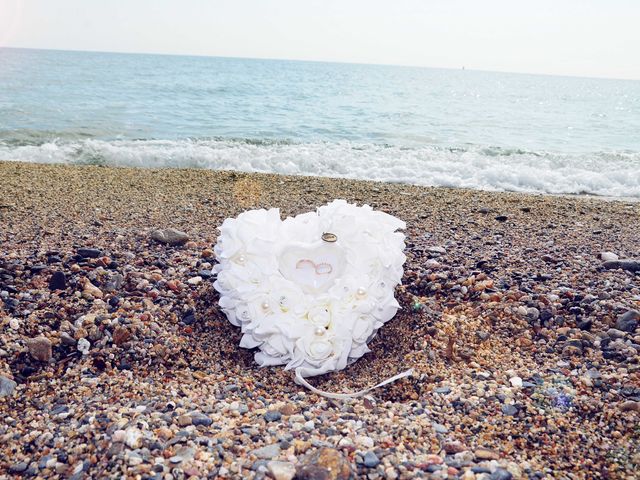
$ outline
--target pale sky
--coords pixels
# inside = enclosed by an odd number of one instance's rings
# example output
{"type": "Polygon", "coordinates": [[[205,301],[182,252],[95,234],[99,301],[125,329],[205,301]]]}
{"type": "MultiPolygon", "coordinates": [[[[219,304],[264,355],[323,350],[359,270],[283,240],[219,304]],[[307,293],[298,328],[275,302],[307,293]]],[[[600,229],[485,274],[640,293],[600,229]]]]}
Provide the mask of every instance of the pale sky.
{"type": "Polygon", "coordinates": [[[0,0],[0,46],[121,52],[134,52],[312,60],[409,65],[568,75],[640,79],[640,0],[266,0],[0,0]]]}

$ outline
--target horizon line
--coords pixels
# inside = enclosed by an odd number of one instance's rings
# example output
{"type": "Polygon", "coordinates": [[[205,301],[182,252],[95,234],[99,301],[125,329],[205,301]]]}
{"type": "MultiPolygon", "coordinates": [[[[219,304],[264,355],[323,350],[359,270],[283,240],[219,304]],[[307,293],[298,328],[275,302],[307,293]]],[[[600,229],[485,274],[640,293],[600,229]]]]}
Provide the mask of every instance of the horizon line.
{"type": "Polygon", "coordinates": [[[640,78],[599,76],[530,72],[502,70],[496,70],[477,68],[467,68],[464,64],[460,67],[448,67],[404,64],[382,63],[330,60],[287,58],[265,57],[238,56],[188,53],[172,53],[125,51],[91,50],[55,48],[27,47],[7,45],[0,45],[0,49],[9,49],[62,52],[87,53],[131,55],[144,55],[182,57],[211,58],[253,60],[281,61],[352,65],[410,68],[440,70],[465,71],[489,73],[495,73],[552,77],[577,78],[586,79],[628,81],[640,81],[640,78]]]}

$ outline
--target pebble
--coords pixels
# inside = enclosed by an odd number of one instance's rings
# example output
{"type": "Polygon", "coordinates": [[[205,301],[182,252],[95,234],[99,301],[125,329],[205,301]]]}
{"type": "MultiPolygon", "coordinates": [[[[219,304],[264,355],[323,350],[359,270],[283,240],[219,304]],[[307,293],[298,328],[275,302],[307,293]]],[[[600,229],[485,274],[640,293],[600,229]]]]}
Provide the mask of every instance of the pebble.
{"type": "Polygon", "coordinates": [[[177,417],[176,422],[180,427],[184,427],[188,426],[192,424],[192,417],[188,415],[181,415],[177,417]]]}
{"type": "Polygon", "coordinates": [[[613,261],[617,261],[619,257],[618,256],[618,255],[612,252],[605,251],[600,254],[600,257],[602,261],[608,262],[613,261]]]}
{"type": "Polygon", "coordinates": [[[61,271],[55,271],[51,276],[49,282],[49,290],[64,290],[66,287],[66,275],[61,271]]]}
{"type": "Polygon", "coordinates": [[[267,470],[272,477],[276,480],[292,480],[296,473],[296,468],[291,462],[270,461],[266,463],[267,470]]]}
{"type": "Polygon", "coordinates": [[[275,410],[268,410],[264,415],[264,419],[268,422],[276,422],[281,420],[282,415],[279,411],[275,410]]]}
{"type": "Polygon", "coordinates": [[[25,342],[30,354],[35,360],[43,362],[48,362],[52,357],[52,344],[50,340],[45,337],[41,336],[36,338],[28,339],[25,342]]]}
{"type": "Polygon", "coordinates": [[[374,452],[370,451],[368,451],[364,456],[363,460],[363,464],[368,468],[373,468],[377,467],[380,463],[380,460],[374,452]]]}
{"type": "Polygon", "coordinates": [[[77,342],[77,350],[81,352],[84,355],[88,354],[89,350],[90,350],[91,344],[86,338],[80,338],[77,342]]]}
{"type": "Polygon", "coordinates": [[[0,398],[7,396],[11,396],[14,392],[17,385],[17,383],[11,379],[8,378],[0,374],[0,398]]]}
{"type": "Polygon", "coordinates": [[[617,322],[616,320],[615,328],[621,331],[626,332],[633,332],[637,329],[640,319],[640,312],[634,310],[630,310],[618,317],[617,322]]]}
{"type": "Polygon", "coordinates": [[[203,414],[193,414],[191,418],[192,420],[192,424],[196,426],[210,426],[213,422],[213,420],[209,417],[203,414]]]}
{"type": "Polygon", "coordinates": [[[124,441],[127,446],[132,449],[137,449],[141,447],[143,439],[143,434],[141,430],[136,427],[130,427],[125,430],[124,441]]]}
{"type": "Polygon", "coordinates": [[[26,471],[28,467],[28,463],[26,462],[21,462],[13,464],[9,467],[9,473],[14,474],[20,474],[26,471]]]}
{"type": "Polygon", "coordinates": [[[510,480],[514,477],[513,476],[509,471],[503,468],[499,467],[492,473],[489,477],[490,480],[510,480]]]}
{"type": "Polygon", "coordinates": [[[508,404],[502,406],[502,410],[503,414],[510,416],[515,416],[518,412],[518,408],[513,405],[508,404]]]}
{"type": "Polygon", "coordinates": [[[523,382],[522,378],[518,377],[519,376],[515,376],[509,379],[511,385],[515,388],[520,388],[523,386],[523,382]]]}
{"type": "Polygon", "coordinates": [[[77,254],[82,257],[85,258],[97,258],[103,255],[102,251],[95,248],[83,247],[78,249],[77,250],[77,254]]]}
{"type": "Polygon", "coordinates": [[[163,244],[173,246],[185,244],[189,240],[189,236],[185,233],[176,229],[172,228],[168,228],[164,229],[153,230],[150,235],[151,239],[163,244]]]}
{"type": "Polygon", "coordinates": [[[327,447],[323,447],[304,456],[300,462],[300,465],[297,471],[297,477],[301,480],[350,480],[354,477],[354,473],[350,463],[340,451],[327,447]]]}
{"type": "Polygon", "coordinates": [[[275,443],[275,444],[268,445],[257,449],[252,450],[251,453],[260,459],[271,459],[278,456],[281,448],[279,444],[275,443]]]}
{"type": "Polygon", "coordinates": [[[487,460],[500,460],[500,454],[494,450],[486,448],[480,447],[474,451],[475,458],[482,461],[487,460]]]}
{"type": "Polygon", "coordinates": [[[201,276],[196,276],[189,278],[187,281],[188,284],[193,285],[199,285],[202,281],[203,280],[201,276]]]}

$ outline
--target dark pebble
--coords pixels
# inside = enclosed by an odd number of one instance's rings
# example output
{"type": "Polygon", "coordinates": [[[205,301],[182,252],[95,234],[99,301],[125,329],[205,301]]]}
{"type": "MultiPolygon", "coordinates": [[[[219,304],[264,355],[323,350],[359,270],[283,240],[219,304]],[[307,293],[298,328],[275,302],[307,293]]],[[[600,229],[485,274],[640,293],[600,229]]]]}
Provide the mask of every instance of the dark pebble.
{"type": "Polygon", "coordinates": [[[22,473],[26,471],[29,465],[25,462],[21,462],[11,465],[9,468],[9,473],[16,474],[22,473]]]}
{"type": "Polygon", "coordinates": [[[182,319],[182,323],[186,325],[192,325],[197,320],[193,311],[191,311],[184,315],[182,319]]]}
{"type": "Polygon", "coordinates": [[[495,219],[496,220],[500,222],[506,222],[508,219],[508,217],[504,215],[498,215],[500,216],[496,216],[495,219]]]}
{"type": "Polygon", "coordinates": [[[630,310],[618,317],[615,326],[616,329],[627,332],[634,332],[638,326],[640,318],[640,312],[634,310],[630,310]]]}
{"type": "Polygon", "coordinates": [[[269,410],[264,414],[264,418],[267,422],[271,422],[278,421],[280,420],[282,416],[280,412],[275,410],[269,410]]]}
{"type": "Polygon", "coordinates": [[[51,275],[49,282],[49,290],[64,290],[66,287],[66,275],[60,271],[56,271],[51,275]]]}
{"type": "Polygon", "coordinates": [[[593,322],[590,320],[583,320],[577,323],[578,328],[582,330],[589,331],[591,330],[593,322]]]}
{"type": "Polygon", "coordinates": [[[199,414],[197,414],[192,416],[192,424],[196,426],[209,426],[213,423],[212,419],[205,415],[199,414]]]}
{"type": "Polygon", "coordinates": [[[77,254],[82,257],[85,258],[96,258],[102,256],[103,254],[101,250],[94,248],[83,247],[78,249],[77,250],[77,254]]]}
{"type": "Polygon", "coordinates": [[[511,480],[512,478],[512,474],[508,471],[502,468],[498,468],[489,476],[490,480],[511,480]]]}

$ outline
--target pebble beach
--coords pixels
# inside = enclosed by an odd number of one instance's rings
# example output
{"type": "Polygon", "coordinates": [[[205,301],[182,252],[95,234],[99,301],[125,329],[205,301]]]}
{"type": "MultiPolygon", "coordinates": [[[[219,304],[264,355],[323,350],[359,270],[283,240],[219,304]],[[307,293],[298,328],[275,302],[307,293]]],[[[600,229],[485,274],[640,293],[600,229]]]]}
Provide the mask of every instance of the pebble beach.
{"type": "Polygon", "coordinates": [[[265,479],[288,480],[365,479],[640,479],[640,203],[623,200],[492,192],[313,177],[299,177],[190,169],[144,169],[0,162],[0,478],[265,479]],[[411,367],[415,374],[358,400],[336,401],[315,395],[294,384],[292,373],[279,368],[257,368],[252,352],[238,347],[241,335],[217,307],[218,296],[212,286],[217,226],[247,209],[279,207],[283,217],[309,211],[336,198],[372,206],[407,221],[404,281],[395,291],[402,308],[370,343],[371,352],[346,369],[309,380],[320,389],[341,393],[363,389],[411,367]]]}

